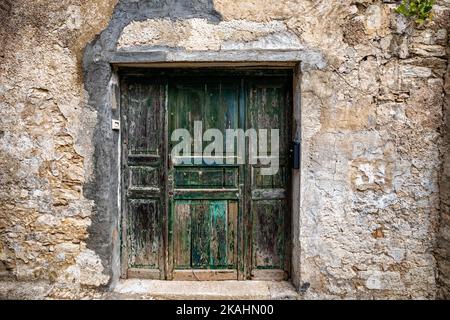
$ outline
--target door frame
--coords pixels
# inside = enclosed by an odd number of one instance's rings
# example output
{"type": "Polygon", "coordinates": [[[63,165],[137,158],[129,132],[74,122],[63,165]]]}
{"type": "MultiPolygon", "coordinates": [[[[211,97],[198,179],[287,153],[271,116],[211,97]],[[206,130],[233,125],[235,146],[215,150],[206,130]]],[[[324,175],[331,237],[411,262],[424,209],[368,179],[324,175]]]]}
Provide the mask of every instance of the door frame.
{"type": "MultiPolygon", "coordinates": [[[[299,63],[275,62],[277,63],[266,63],[262,64],[256,63],[246,63],[218,64],[204,63],[186,64],[174,63],[151,64],[144,66],[119,66],[116,69],[120,80],[124,74],[132,74],[136,76],[147,76],[153,72],[160,73],[162,68],[181,68],[188,72],[203,72],[203,67],[214,68],[234,74],[239,71],[245,72],[252,69],[258,69],[264,76],[268,71],[280,69],[293,71],[293,80],[290,84],[292,97],[290,111],[294,119],[290,123],[293,138],[301,139],[300,116],[300,81],[301,75],[299,63]]],[[[289,250],[287,250],[288,270],[291,280],[296,283],[296,272],[292,268],[298,258],[298,254],[294,254],[294,250],[298,250],[299,245],[295,238],[299,236],[299,230],[300,178],[300,171],[293,172],[290,176],[288,199],[288,204],[290,208],[289,233],[288,241],[286,242],[289,246],[289,250]],[[298,188],[296,188],[296,183],[298,183],[298,188]]],[[[121,181],[119,187],[119,205],[121,240],[120,250],[121,278],[128,278],[127,269],[128,269],[127,262],[126,250],[123,250],[124,244],[124,237],[126,237],[126,218],[121,214],[122,202],[122,133],[119,133],[119,181],[121,181]]],[[[171,279],[167,276],[170,272],[171,268],[169,256],[169,200],[166,195],[165,200],[165,209],[163,215],[164,232],[163,235],[163,269],[161,273],[160,279],[171,279]]],[[[165,116],[165,124],[166,128],[165,141],[166,152],[164,162],[168,164],[168,92],[166,89],[165,116]]],[[[244,271],[244,276],[239,277],[239,280],[249,279],[250,265],[247,260],[243,265],[244,271]]],[[[151,273],[146,275],[145,271],[136,275],[138,278],[155,278],[155,274],[151,273]]],[[[241,234],[244,242],[249,236],[246,229],[241,234]]],[[[167,196],[168,188],[168,176],[166,173],[165,193],[167,196]]],[[[240,269],[246,255],[242,253],[239,266],[240,269]]],[[[119,104],[119,114],[121,114],[121,101],[119,104]]],[[[246,247],[251,249],[251,245],[247,245],[246,247]]],[[[165,172],[169,169],[166,165],[165,172]]],[[[247,206],[242,209],[247,211],[247,206]]],[[[251,254],[246,256],[251,258],[251,254]]]]}

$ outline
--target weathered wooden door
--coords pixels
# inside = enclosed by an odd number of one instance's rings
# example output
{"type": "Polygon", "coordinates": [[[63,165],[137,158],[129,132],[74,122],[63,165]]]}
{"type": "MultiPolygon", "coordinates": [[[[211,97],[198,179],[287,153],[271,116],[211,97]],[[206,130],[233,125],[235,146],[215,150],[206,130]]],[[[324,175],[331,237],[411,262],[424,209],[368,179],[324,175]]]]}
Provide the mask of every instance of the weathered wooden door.
{"type": "MultiPolygon", "coordinates": [[[[217,157],[225,157],[224,153],[211,153],[210,159],[202,153],[208,142],[201,142],[200,148],[195,149],[196,139],[209,129],[218,129],[225,136],[225,129],[236,129],[242,126],[239,111],[240,84],[236,79],[188,77],[169,82],[169,112],[170,132],[179,129],[185,129],[194,138],[191,145],[192,157],[184,157],[180,159],[171,158],[169,162],[170,216],[170,232],[173,256],[171,268],[173,279],[206,280],[238,279],[238,222],[239,212],[242,208],[243,180],[243,165],[230,165],[217,163],[217,157]],[[203,127],[196,129],[195,122],[203,127]]],[[[177,142],[171,139],[170,151],[177,142]]]]}
{"type": "Polygon", "coordinates": [[[166,240],[165,215],[167,203],[166,191],[167,169],[167,153],[165,140],[167,135],[166,114],[166,86],[165,81],[158,81],[137,77],[127,77],[122,81],[121,90],[121,123],[122,157],[121,161],[122,199],[121,203],[122,219],[122,277],[137,277],[157,279],[165,279],[165,260],[167,256],[164,249],[166,240]]]}
{"type": "MultiPolygon", "coordinates": [[[[272,154],[258,154],[258,160],[256,164],[248,164],[246,174],[246,212],[248,236],[247,241],[251,245],[247,247],[247,264],[251,279],[272,280],[280,280],[285,279],[289,276],[290,262],[290,224],[291,210],[289,202],[290,190],[290,155],[291,127],[290,123],[291,109],[291,94],[290,83],[286,78],[270,77],[268,78],[252,78],[247,81],[246,120],[246,127],[256,129],[279,130],[279,152],[278,156],[279,168],[277,174],[264,175],[261,170],[268,167],[266,157],[270,158],[272,154]]],[[[268,133],[268,144],[272,145],[271,137],[268,133]]]]}
{"type": "Polygon", "coordinates": [[[290,76],[282,71],[278,75],[261,73],[256,77],[251,71],[218,76],[186,73],[181,77],[174,72],[157,74],[146,80],[127,76],[122,85],[122,103],[123,195],[122,208],[125,224],[123,231],[124,276],[168,279],[201,280],[256,279],[285,279],[289,276],[290,178],[289,156],[291,97],[290,76]],[[251,165],[248,160],[238,161],[238,156],[247,158],[250,154],[226,154],[226,129],[253,129],[279,129],[280,151],[280,167],[276,175],[261,175],[261,169],[265,167],[261,160],[251,165]],[[196,137],[202,136],[209,129],[216,129],[222,133],[225,145],[221,153],[217,150],[209,156],[203,153],[211,142],[204,139],[199,147],[196,137]],[[176,129],[186,130],[193,139],[190,143],[192,154],[172,157],[170,152],[180,141],[171,139],[176,129]],[[214,160],[222,157],[223,163],[214,160]]]}

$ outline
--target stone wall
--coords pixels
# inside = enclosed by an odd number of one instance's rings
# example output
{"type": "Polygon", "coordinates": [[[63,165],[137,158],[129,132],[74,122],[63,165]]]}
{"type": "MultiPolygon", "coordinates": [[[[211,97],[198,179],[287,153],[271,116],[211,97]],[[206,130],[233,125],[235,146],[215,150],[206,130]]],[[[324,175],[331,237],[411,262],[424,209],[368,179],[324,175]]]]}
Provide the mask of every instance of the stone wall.
{"type": "Polygon", "coordinates": [[[166,52],[166,59],[204,53],[238,51],[250,53],[260,50],[297,50],[302,58],[302,143],[303,153],[298,241],[300,248],[294,253],[299,285],[305,298],[423,298],[448,297],[449,197],[448,136],[443,135],[445,126],[444,81],[446,73],[450,2],[443,0],[437,2],[433,21],[419,27],[393,11],[399,1],[341,1],[333,0],[261,1],[241,0],[191,1],[97,0],[93,1],[67,0],[34,2],[17,0],[0,28],[0,243],[0,275],[9,285],[0,286],[0,295],[39,296],[77,297],[114,282],[116,263],[113,252],[117,249],[117,218],[110,204],[115,190],[108,185],[116,164],[109,156],[114,149],[114,138],[109,129],[111,114],[106,112],[106,97],[112,74],[107,58],[109,52],[151,52],[155,50],[166,52]]]}
{"type": "MultiPolygon", "coordinates": [[[[61,297],[78,295],[80,286],[98,286],[107,283],[109,276],[102,274],[103,268],[97,254],[86,247],[87,229],[91,222],[93,203],[84,197],[82,191],[86,179],[92,172],[92,132],[96,122],[96,111],[86,104],[87,99],[84,89],[81,64],[82,52],[87,43],[106,26],[114,5],[111,1],[26,1],[12,1],[12,10],[0,27],[0,139],[0,271],[3,278],[23,282],[40,281],[41,290],[25,289],[18,296],[36,297],[35,293],[39,291],[43,295],[55,295],[61,297]]],[[[1,291],[10,287],[1,285],[1,291]]]]}

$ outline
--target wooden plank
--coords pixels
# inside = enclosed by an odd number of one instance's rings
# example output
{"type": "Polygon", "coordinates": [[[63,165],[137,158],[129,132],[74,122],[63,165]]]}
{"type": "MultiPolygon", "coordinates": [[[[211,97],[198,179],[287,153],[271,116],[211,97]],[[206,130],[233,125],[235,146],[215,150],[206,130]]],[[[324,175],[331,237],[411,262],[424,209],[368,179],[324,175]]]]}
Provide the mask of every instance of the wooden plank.
{"type": "Polygon", "coordinates": [[[154,163],[154,162],[159,161],[160,161],[161,157],[161,155],[157,154],[153,154],[149,153],[149,154],[142,153],[140,154],[129,154],[128,156],[128,160],[131,161],[135,161],[137,162],[142,161],[146,161],[154,163]]]}
{"type": "Polygon", "coordinates": [[[239,82],[233,81],[233,83],[222,83],[222,105],[221,110],[224,116],[222,119],[223,123],[223,129],[235,129],[239,128],[238,123],[239,125],[239,112],[238,114],[239,108],[239,82]]]}
{"type": "Polygon", "coordinates": [[[256,190],[252,190],[252,200],[263,200],[268,199],[266,200],[273,199],[271,200],[280,199],[286,199],[287,195],[287,190],[285,189],[254,189],[256,190]]]}
{"type": "Polygon", "coordinates": [[[169,175],[170,173],[168,165],[169,161],[169,125],[168,98],[168,85],[166,82],[163,92],[162,90],[161,99],[163,100],[164,108],[164,113],[161,117],[161,121],[163,124],[162,136],[163,135],[162,141],[163,141],[161,154],[163,159],[162,170],[162,182],[163,186],[162,201],[164,209],[163,214],[163,222],[162,233],[163,244],[161,250],[161,255],[163,270],[162,279],[170,279],[173,268],[173,256],[172,254],[173,250],[170,250],[171,240],[171,230],[169,226],[171,213],[169,194],[169,175]]]}
{"type": "Polygon", "coordinates": [[[161,270],[157,269],[151,269],[133,268],[129,268],[127,271],[127,277],[130,278],[144,279],[157,280],[161,279],[161,270]]]}
{"type": "Polygon", "coordinates": [[[132,188],[128,189],[127,193],[126,193],[129,199],[159,199],[161,196],[161,189],[157,188],[150,187],[148,188],[132,188]]]}
{"type": "Polygon", "coordinates": [[[204,199],[215,200],[224,200],[233,199],[235,200],[240,198],[240,194],[239,189],[204,189],[200,190],[190,189],[174,189],[174,199],[179,200],[183,199],[200,200],[204,199]]]}
{"type": "Polygon", "coordinates": [[[203,117],[204,100],[205,98],[204,85],[195,83],[183,83],[177,85],[179,92],[179,99],[177,102],[176,109],[170,111],[174,112],[176,117],[180,121],[177,121],[178,127],[173,129],[182,128],[187,129],[193,137],[194,133],[194,121],[202,121],[203,117]]]}
{"type": "Polygon", "coordinates": [[[192,202],[191,206],[192,221],[191,230],[191,268],[208,268],[209,264],[211,233],[211,219],[208,201],[201,201],[197,202],[192,202]]]}
{"type": "MultiPolygon", "coordinates": [[[[250,211],[250,203],[251,199],[249,193],[251,190],[251,179],[249,176],[248,166],[242,165],[240,169],[239,180],[240,191],[243,196],[238,206],[238,250],[236,254],[238,267],[238,280],[244,280],[248,279],[249,271],[251,264],[251,247],[250,243],[251,236],[250,211]]],[[[240,82],[239,103],[239,127],[246,129],[248,128],[247,117],[248,109],[246,104],[250,101],[247,96],[248,84],[245,79],[241,78],[240,82]]],[[[248,150],[245,155],[248,159],[248,150]]]]}
{"type": "Polygon", "coordinates": [[[179,203],[175,204],[174,221],[174,268],[191,268],[191,207],[189,203],[179,203]]]}
{"type": "Polygon", "coordinates": [[[228,204],[227,232],[227,262],[229,268],[237,267],[238,241],[238,202],[234,201],[229,201],[228,204]]]}
{"type": "Polygon", "coordinates": [[[210,268],[212,269],[223,268],[227,266],[227,201],[212,201],[210,204],[211,226],[210,257],[210,268]]]}
{"type": "Polygon", "coordinates": [[[237,270],[214,270],[192,269],[190,270],[175,270],[173,273],[173,280],[182,281],[219,281],[236,280],[238,275],[237,274],[237,270]]]}
{"type": "MultiPolygon", "coordinates": [[[[209,83],[205,83],[205,104],[203,108],[204,119],[203,117],[204,129],[205,131],[209,129],[218,129],[223,132],[225,122],[224,117],[225,112],[222,109],[222,87],[221,83],[213,82],[209,83]]],[[[212,142],[204,141],[203,147],[208,145],[212,142]]]]}

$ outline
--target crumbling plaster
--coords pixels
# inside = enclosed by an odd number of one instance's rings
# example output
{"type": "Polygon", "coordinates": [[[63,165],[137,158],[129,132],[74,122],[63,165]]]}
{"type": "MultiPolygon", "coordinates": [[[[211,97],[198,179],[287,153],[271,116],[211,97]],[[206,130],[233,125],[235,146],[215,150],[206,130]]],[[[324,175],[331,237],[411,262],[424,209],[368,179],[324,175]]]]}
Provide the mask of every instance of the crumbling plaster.
{"type": "MultiPolygon", "coordinates": [[[[444,103],[444,84],[447,62],[450,3],[446,0],[436,1],[434,21],[419,28],[394,12],[397,1],[340,1],[330,0],[264,1],[190,0],[186,1],[106,0],[44,0],[36,2],[18,0],[2,13],[0,65],[0,273],[5,281],[23,282],[17,295],[33,297],[37,291],[43,297],[77,297],[94,294],[106,285],[113,286],[118,277],[119,218],[117,204],[117,133],[111,132],[110,123],[118,110],[111,110],[112,58],[133,59],[133,52],[145,53],[141,58],[161,61],[194,60],[207,56],[232,58],[238,55],[256,60],[266,56],[259,51],[273,50],[273,58],[282,51],[297,52],[294,58],[302,61],[300,92],[301,102],[302,167],[298,226],[295,242],[300,243],[293,256],[298,272],[297,284],[304,298],[423,298],[448,297],[449,272],[448,263],[448,137],[445,124],[448,102],[444,103]]],[[[4,285],[0,294],[14,295],[14,286],[4,285]]]]}

